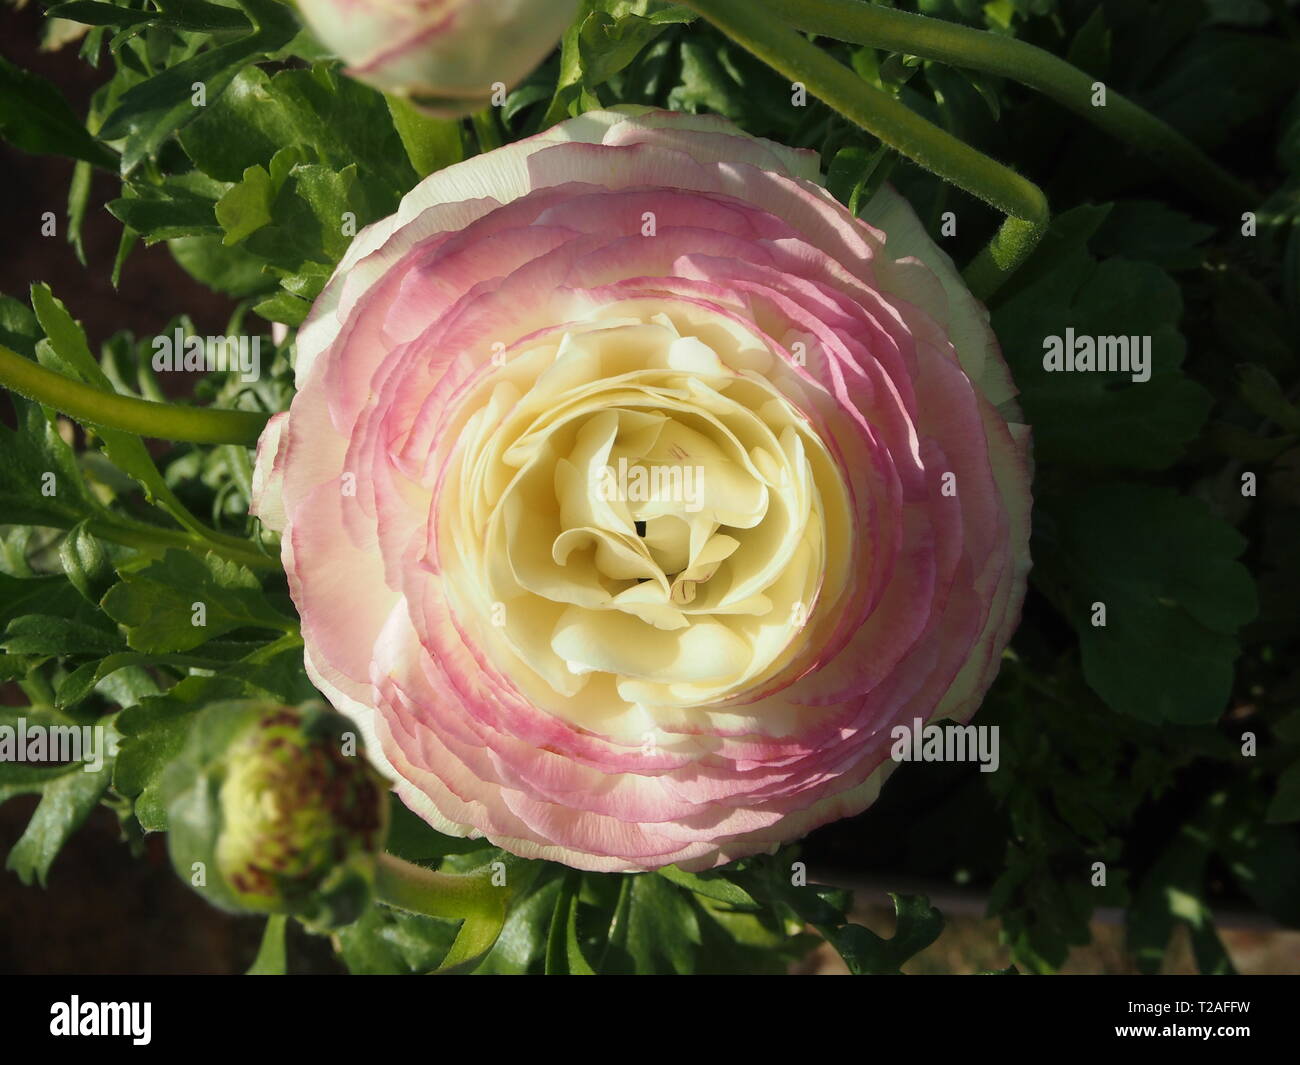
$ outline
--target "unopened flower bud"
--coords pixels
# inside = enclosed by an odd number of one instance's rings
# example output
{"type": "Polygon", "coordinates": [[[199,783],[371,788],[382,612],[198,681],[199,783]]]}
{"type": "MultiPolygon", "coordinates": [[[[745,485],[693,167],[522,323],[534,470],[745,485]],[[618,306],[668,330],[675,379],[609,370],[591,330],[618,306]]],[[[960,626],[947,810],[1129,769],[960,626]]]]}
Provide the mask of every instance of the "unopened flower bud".
{"type": "Polygon", "coordinates": [[[429,112],[456,118],[490,104],[495,86],[511,87],[529,73],[556,45],[576,10],[576,0],[297,0],[303,18],[322,43],[336,52],[348,65],[348,74],[382,91],[407,97],[429,112]]]}
{"type": "Polygon", "coordinates": [[[387,824],[387,790],[383,781],[351,746],[352,726],[345,717],[318,705],[296,708],[262,704],[230,703],[209,706],[192,734],[190,747],[169,772],[171,848],[174,865],[209,899],[230,910],[292,914],[320,927],[335,927],[357,919],[369,901],[376,857],[383,845],[387,824]],[[197,865],[207,876],[193,877],[197,865]]]}

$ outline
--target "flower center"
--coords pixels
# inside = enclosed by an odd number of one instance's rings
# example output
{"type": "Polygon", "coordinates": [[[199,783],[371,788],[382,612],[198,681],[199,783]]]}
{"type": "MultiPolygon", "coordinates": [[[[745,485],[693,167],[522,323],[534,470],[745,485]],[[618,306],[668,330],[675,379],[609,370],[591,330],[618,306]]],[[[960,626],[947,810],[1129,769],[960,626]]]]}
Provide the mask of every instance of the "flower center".
{"type": "MultiPolygon", "coordinates": [[[[599,321],[513,358],[494,376],[492,398],[467,424],[455,483],[444,486],[443,497],[460,501],[451,534],[479,563],[480,582],[500,620],[494,627],[505,645],[561,698],[597,698],[641,705],[702,706],[735,696],[774,674],[791,656],[823,582],[828,505],[837,529],[845,526],[846,497],[839,471],[803,415],[763,376],[661,312],[640,320],[599,321]]],[[[467,598],[473,570],[464,570],[467,598]]]]}

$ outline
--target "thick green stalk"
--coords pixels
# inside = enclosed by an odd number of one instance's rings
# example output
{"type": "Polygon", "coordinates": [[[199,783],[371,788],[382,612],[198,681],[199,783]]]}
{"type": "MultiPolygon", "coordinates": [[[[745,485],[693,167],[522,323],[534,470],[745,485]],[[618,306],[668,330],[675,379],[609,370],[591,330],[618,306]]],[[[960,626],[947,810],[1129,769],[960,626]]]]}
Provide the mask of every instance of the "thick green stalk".
{"type": "Polygon", "coordinates": [[[255,444],[269,417],[265,413],[208,408],[185,407],[126,396],[92,387],[47,369],[0,345],[0,383],[27,398],[61,412],[78,421],[94,427],[121,430],[146,437],[205,444],[255,444]]]}
{"type": "Polygon", "coordinates": [[[1020,40],[913,13],[878,6],[861,0],[764,0],[764,13],[806,32],[942,62],[1011,79],[1040,92],[1151,159],[1187,189],[1211,205],[1233,213],[1253,208],[1259,199],[1250,188],[1211,161],[1195,145],[1164,122],[1107,86],[1104,106],[1093,106],[1095,78],[1047,51],[1020,40]]]}
{"type": "Polygon", "coordinates": [[[1036,185],[921,117],[890,95],[870,85],[788,25],[772,17],[770,5],[756,5],[744,0],[686,0],[687,4],[760,59],[905,156],[1005,213],[1009,217],[991,243],[974,262],[966,278],[976,296],[985,299],[1026,259],[1046,230],[1049,214],[1046,198],[1036,185]]]}
{"type": "MultiPolygon", "coordinates": [[[[50,370],[0,345],[0,383],[30,400],[59,411],[89,426],[164,439],[200,443],[254,444],[269,415],[252,412],[182,407],[126,396],[87,385],[50,370]]],[[[184,531],[160,528],[113,513],[90,517],[89,526],[94,534],[117,544],[149,550],[182,549],[214,553],[254,568],[274,568],[278,562],[248,542],[210,530],[195,521],[184,531]]]]}
{"type": "Polygon", "coordinates": [[[501,931],[511,893],[507,887],[494,885],[490,876],[484,873],[461,875],[439,873],[384,853],[377,858],[375,888],[378,898],[390,905],[408,912],[446,919],[460,919],[462,924],[450,951],[439,967],[440,972],[469,962],[490,950],[501,931]]]}
{"type": "Polygon", "coordinates": [[[386,853],[379,857],[376,878],[376,890],[386,903],[407,911],[446,919],[466,918],[495,907],[489,904],[490,898],[484,891],[484,877],[447,874],[430,870],[386,853]]]}

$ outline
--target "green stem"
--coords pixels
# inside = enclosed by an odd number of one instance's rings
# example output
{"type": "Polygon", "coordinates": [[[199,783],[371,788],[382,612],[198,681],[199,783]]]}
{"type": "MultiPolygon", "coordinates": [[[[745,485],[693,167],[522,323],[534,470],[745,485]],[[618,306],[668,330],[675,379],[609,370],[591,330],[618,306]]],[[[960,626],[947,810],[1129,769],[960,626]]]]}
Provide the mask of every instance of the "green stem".
{"type": "Polygon", "coordinates": [[[859,0],[765,0],[764,12],[804,31],[852,43],[913,55],[1011,79],[1038,91],[1150,158],[1173,178],[1210,205],[1232,213],[1252,208],[1259,200],[1254,191],[1212,161],[1175,129],[1107,86],[1105,106],[1093,106],[1094,83],[1098,80],[1045,50],[1016,39],[922,15],[881,7],[859,0]]]}
{"type": "Polygon", "coordinates": [[[412,913],[444,919],[460,919],[462,923],[452,947],[438,969],[444,971],[465,965],[491,949],[502,929],[511,893],[507,887],[494,885],[489,875],[482,873],[462,875],[438,873],[383,852],[377,858],[375,888],[377,896],[387,904],[412,913]]]}
{"type": "Polygon", "coordinates": [[[148,437],[204,444],[255,444],[270,415],[257,412],[179,406],[126,396],[92,387],[49,370],[0,345],[0,383],[26,398],[59,411],[80,422],[95,427],[120,430],[148,437]]]}
{"type": "MultiPolygon", "coordinates": [[[[0,383],[26,398],[62,412],[93,427],[198,443],[226,442],[252,445],[269,415],[250,412],[181,407],[125,396],[79,382],[34,363],[0,344],[0,383]]],[[[89,528],[96,536],[121,545],[149,550],[172,548],[208,552],[260,569],[275,568],[279,563],[243,540],[208,529],[190,517],[185,531],[160,528],[116,514],[103,514],[89,518],[89,528]]],[[[176,500],[170,512],[184,520],[188,515],[176,500]]]]}
{"type": "Polygon", "coordinates": [[[463,919],[478,915],[493,907],[485,905],[484,878],[480,876],[469,876],[439,873],[414,864],[384,852],[378,857],[376,875],[376,892],[385,903],[408,912],[447,919],[463,919]]]}
{"type": "Polygon", "coordinates": [[[772,18],[766,6],[760,9],[746,0],[686,0],[687,5],[697,10],[724,33],[793,82],[802,83],[808,91],[888,145],[930,171],[987,202],[1008,216],[991,244],[974,260],[966,279],[976,296],[986,300],[1030,254],[1046,229],[1050,217],[1046,198],[1035,184],[924,119],[889,94],[871,86],[786,24],[772,18]]]}
{"type": "Polygon", "coordinates": [[[277,558],[264,554],[252,545],[224,538],[219,542],[193,533],[154,526],[115,514],[102,514],[88,519],[87,528],[97,537],[123,546],[152,551],[174,548],[205,553],[209,552],[255,569],[274,569],[280,566],[277,558]]]}

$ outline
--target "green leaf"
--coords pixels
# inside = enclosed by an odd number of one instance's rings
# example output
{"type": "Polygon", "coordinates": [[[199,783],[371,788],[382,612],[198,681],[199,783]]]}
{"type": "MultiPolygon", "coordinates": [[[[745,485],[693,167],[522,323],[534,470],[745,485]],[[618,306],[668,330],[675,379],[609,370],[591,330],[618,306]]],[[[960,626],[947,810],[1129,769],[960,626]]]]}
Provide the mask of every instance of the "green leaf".
{"type": "Polygon", "coordinates": [[[890,151],[885,145],[873,150],[858,146],[848,146],[837,151],[827,172],[827,188],[857,216],[860,207],[870,199],[875,190],[884,179],[889,169],[890,151]]]}
{"type": "Polygon", "coordinates": [[[654,874],[630,874],[623,886],[624,896],[615,912],[609,932],[606,956],[599,967],[602,973],[626,973],[645,974],[662,973],[691,974],[696,970],[698,947],[701,941],[697,913],[684,894],[668,881],[654,874]]]}
{"type": "Polygon", "coordinates": [[[216,637],[246,627],[294,632],[295,623],[269,604],[256,576],[243,566],[211,554],[201,557],[186,551],[168,549],[163,557],[138,572],[128,574],[103,597],[103,611],[127,628],[127,641],[132,649],[154,653],[186,651],[216,637]]]}
{"type": "Polygon", "coordinates": [[[1187,47],[1164,69],[1162,82],[1143,94],[1143,104],[1198,143],[1211,148],[1225,142],[1235,128],[1283,102],[1295,89],[1294,52],[1286,40],[1261,35],[1208,29],[1195,35],[1187,47]]]}
{"type": "Polygon", "coordinates": [[[272,220],[271,205],[274,191],[269,173],[259,165],[245,170],[241,181],[231,187],[216,205],[215,215],[225,233],[223,243],[227,245],[236,244],[272,220]]]}
{"type": "Polygon", "coordinates": [[[523,974],[538,968],[545,955],[549,939],[549,930],[563,882],[562,877],[553,874],[556,867],[545,865],[532,889],[512,907],[495,943],[474,971],[479,974],[523,974]]]}
{"type": "Polygon", "coordinates": [[[195,716],[208,703],[233,698],[240,694],[238,684],[225,677],[191,676],[178,683],[167,694],[146,697],[118,715],[117,726],[122,736],[113,776],[113,787],[123,796],[134,801],[133,810],[141,826],[147,831],[164,831],[167,827],[166,807],[163,792],[163,774],[168,764],[181,753],[195,716]]]}
{"type": "MultiPolygon", "coordinates": [[[[37,282],[31,289],[32,304],[37,318],[47,337],[36,345],[36,353],[42,364],[75,379],[107,391],[114,391],[113,385],[90,351],[84,332],[60,300],[54,297],[48,286],[37,282]]],[[[142,486],[149,501],[158,505],[184,527],[215,544],[247,549],[245,540],[214,533],[191,515],[164,480],[140,437],[120,430],[98,429],[98,434],[104,443],[104,450],[112,463],[142,486]]],[[[100,508],[90,504],[82,488],[81,499],[85,500],[75,512],[78,520],[100,508]]]]}
{"type": "Polygon", "coordinates": [[[726,878],[724,874],[718,873],[702,875],[684,871],[675,866],[668,866],[657,870],[657,875],[661,876],[673,883],[697,894],[726,904],[737,909],[753,909],[758,905],[752,896],[744,889],[726,878]]]}
{"type": "MultiPolygon", "coordinates": [[[[942,929],[942,917],[923,897],[893,896],[898,917],[897,930],[893,939],[885,940],[848,921],[853,896],[848,891],[793,879],[789,850],[783,855],[747,860],[729,867],[726,873],[763,907],[758,917],[779,917],[788,927],[783,935],[769,924],[760,925],[759,933],[769,942],[774,935],[791,960],[807,951],[806,941],[789,933],[789,927],[812,926],[824,939],[838,950],[853,973],[896,972],[906,960],[933,942],[942,929]]],[[[716,906],[707,906],[704,911],[714,918],[733,924],[748,914],[730,915],[716,906]]]]}
{"type": "Polygon", "coordinates": [[[7,626],[14,618],[34,613],[38,607],[42,612],[65,616],[73,613],[82,601],[76,590],[63,578],[56,576],[41,576],[22,578],[0,573],[0,626],[7,626]]]}
{"type": "Polygon", "coordinates": [[[1038,501],[1045,516],[1036,556],[1039,579],[1073,623],[1080,638],[1084,674],[1090,686],[1114,709],[1148,721],[1193,724],[1213,721],[1224,711],[1230,693],[1237,650],[1236,632],[1257,610],[1255,587],[1247,570],[1235,560],[1246,544],[1242,537],[1198,502],[1162,488],[1117,484],[1079,488],[1038,501]],[[1095,604],[1105,604],[1105,625],[1094,624],[1095,604]]]}
{"type": "Polygon", "coordinates": [[[666,5],[654,0],[585,0],[562,42],[559,74],[556,89],[543,119],[544,127],[583,110],[601,106],[596,90],[623,71],[672,24],[688,24],[699,18],[697,13],[683,5],[666,5]]]}
{"type": "Polygon", "coordinates": [[[925,896],[908,896],[890,893],[895,908],[896,928],[893,938],[884,939],[859,924],[846,924],[830,933],[827,938],[839,953],[854,975],[888,975],[901,973],[902,965],[932,944],[942,932],[944,923],[941,913],[931,905],[925,896]]]}
{"type": "Polygon", "coordinates": [[[196,0],[161,0],[159,12],[135,10],[112,3],[91,0],[71,0],[71,2],[56,4],[46,12],[49,17],[66,19],[87,25],[126,27],[146,24],[164,26],[191,31],[216,31],[239,30],[247,31],[250,27],[247,19],[231,8],[196,0]]]}
{"type": "Polygon", "coordinates": [[[1280,305],[1268,288],[1239,268],[1228,268],[1212,273],[1215,338],[1227,356],[1239,362],[1257,364],[1274,374],[1288,374],[1296,363],[1296,334],[1286,308],[1280,305]]]}
{"type": "Polygon", "coordinates": [[[1213,402],[1207,391],[1181,374],[1186,344],[1177,327],[1183,308],[1179,288],[1163,271],[1149,263],[1120,258],[1098,262],[1077,246],[1060,254],[1056,268],[1037,276],[995,309],[992,321],[1021,394],[1023,409],[1035,432],[1035,456],[1040,464],[1095,468],[1160,470],[1174,463],[1202,426],[1213,402]],[[1118,337],[1130,344],[1150,344],[1149,380],[1133,380],[1135,373],[1049,370],[1044,363],[1049,337],[1066,346],[1071,328],[1076,337],[1118,337]]]}
{"type": "Polygon", "coordinates": [[[67,239],[72,246],[79,263],[85,268],[87,264],[82,233],[85,217],[89,208],[92,189],[93,173],[91,164],[79,160],[74,167],[72,178],[69,183],[67,211],[67,239]]]}
{"type": "Polygon", "coordinates": [[[741,912],[700,895],[696,900],[701,933],[700,970],[703,974],[772,975],[786,974],[791,964],[803,958],[822,942],[821,937],[801,931],[794,932],[767,907],[754,912],[741,912]]]}
{"type": "MultiPolygon", "coordinates": [[[[648,45],[666,29],[668,24],[662,20],[656,21],[632,12],[616,15],[604,10],[595,10],[583,21],[578,36],[578,47],[585,85],[590,90],[604,83],[629,65],[641,50],[648,45]]],[[[624,3],[610,6],[628,8],[634,5],[624,3]]],[[[684,20],[688,21],[692,16],[688,12],[684,20]]]]}
{"type": "Polygon", "coordinates": [[[116,165],[116,156],[89,133],[54,86],[38,76],[20,68],[0,56],[0,136],[27,152],[63,155],[109,169],[116,165]]]}
{"type": "Polygon", "coordinates": [[[274,288],[275,280],[264,271],[264,262],[240,246],[228,247],[223,244],[222,236],[215,235],[180,237],[168,241],[168,247],[177,263],[192,277],[207,287],[235,298],[248,297],[274,288]]]}
{"type": "Polygon", "coordinates": [[[401,912],[375,903],[355,923],[337,931],[334,936],[341,956],[351,973],[375,975],[408,975],[433,972],[448,953],[457,931],[457,922],[401,912]]]}
{"type": "Polygon", "coordinates": [[[1184,270],[1197,267],[1205,256],[1200,246],[1215,233],[1214,227],[1197,221],[1161,202],[1132,200],[1115,202],[1092,244],[1095,251],[1102,256],[1118,255],[1151,262],[1167,270],[1184,270]]]}
{"type": "MultiPolygon", "coordinates": [[[[102,509],[89,495],[72,449],[59,434],[54,414],[11,394],[11,398],[18,415],[16,430],[0,424],[0,448],[6,459],[0,463],[0,512],[8,522],[70,529],[86,516],[102,509]]],[[[11,298],[0,296],[0,342],[21,354],[33,358],[41,333],[39,324],[30,310],[11,298]]]]}
{"type": "Polygon", "coordinates": [[[571,873],[566,876],[553,913],[548,936],[545,972],[549,974],[566,975],[594,975],[595,973],[583,954],[577,935],[577,919],[579,874],[571,873]]]}
{"type": "Polygon", "coordinates": [[[253,309],[261,317],[272,322],[278,322],[295,327],[301,325],[311,310],[311,302],[284,291],[280,291],[256,304],[253,309]]]}
{"type": "MultiPolygon", "coordinates": [[[[86,698],[107,679],[122,670],[135,670],[161,665],[179,668],[222,669],[233,677],[239,666],[217,656],[207,657],[172,655],[156,655],[122,651],[82,665],[65,676],[56,689],[54,703],[58,710],[70,709],[86,698]]],[[[209,652],[215,645],[209,644],[207,648],[209,652]]]]}
{"type": "Polygon", "coordinates": [[[1219,857],[1226,863],[1239,887],[1256,906],[1285,926],[1293,928],[1300,924],[1300,845],[1293,830],[1276,825],[1263,823],[1263,795],[1257,794],[1246,795],[1243,790],[1234,795],[1224,805],[1226,823],[1217,835],[1219,857]]]}
{"type": "Polygon", "coordinates": [[[220,96],[245,64],[279,50],[299,31],[296,20],[278,0],[237,0],[254,25],[254,31],[237,40],[200,53],[170,67],[125,91],[99,131],[103,140],[125,140],[120,168],[124,175],[131,173],[146,158],[153,157],[170,136],[195,119],[202,109],[194,104],[195,85],[203,84],[207,106],[220,96]]]}
{"type": "Polygon", "coordinates": [[[71,2],[56,4],[47,11],[47,17],[66,19],[90,26],[107,26],[126,27],[150,22],[154,16],[150,13],[131,9],[114,3],[91,0],[71,0],[71,2]]]}
{"type": "Polygon", "coordinates": [[[283,70],[270,77],[257,67],[246,67],[232,82],[227,91],[181,132],[181,145],[197,166],[210,176],[226,182],[239,182],[248,168],[259,165],[270,171],[272,157],[285,148],[297,148],[308,158],[337,171],[363,161],[362,191],[376,218],[393,212],[400,198],[417,180],[384,99],[379,93],[336,73],[328,64],[318,64],[309,70],[283,70]]]}
{"type": "Polygon", "coordinates": [[[108,654],[119,649],[121,645],[118,637],[93,624],[50,615],[30,614],[11,621],[7,627],[0,645],[8,654],[61,656],[65,655],[108,654]]]}
{"type": "Polygon", "coordinates": [[[683,36],[680,44],[681,64],[680,84],[673,88],[667,100],[669,108],[694,113],[711,111],[732,119],[753,135],[771,137],[786,143],[796,143],[795,133],[810,112],[816,113],[819,105],[802,108],[791,107],[791,85],[761,61],[728,40],[706,33],[693,33],[683,36]]]}
{"type": "MultiPolygon", "coordinates": [[[[38,764],[22,762],[5,761],[0,763],[0,804],[18,796],[28,794],[38,794],[65,776],[83,771],[80,763],[69,763],[56,765],[38,764]]],[[[25,714],[30,724],[68,724],[65,720],[52,718],[28,707],[25,714]]]]}
{"type": "MultiPolygon", "coordinates": [[[[86,763],[75,763],[44,786],[41,801],[22,835],[10,851],[5,867],[17,874],[24,884],[39,883],[44,886],[51,865],[66,842],[98,804],[110,782],[113,759],[111,754],[100,752],[103,756],[101,768],[88,772],[86,763]]],[[[111,750],[115,735],[110,726],[95,726],[107,749],[111,750]]]]}
{"type": "Polygon", "coordinates": [[[422,179],[432,173],[463,160],[465,153],[461,124],[454,120],[434,118],[418,110],[406,99],[386,94],[386,100],[393,123],[417,177],[422,179]]]}
{"type": "Polygon", "coordinates": [[[146,245],[182,237],[205,236],[220,232],[212,198],[197,193],[170,178],[160,186],[131,187],[135,194],[110,201],[106,206],[110,213],[142,237],[146,245]]]}
{"type": "Polygon", "coordinates": [[[270,171],[254,166],[222,199],[217,209],[229,243],[242,242],[242,246],[258,257],[296,276],[312,264],[329,268],[342,257],[354,235],[367,220],[368,208],[354,164],[337,171],[321,164],[300,162],[304,152],[297,148],[287,148],[273,158],[270,171]]]}
{"type": "Polygon", "coordinates": [[[548,127],[570,116],[580,95],[582,86],[582,66],[579,41],[582,25],[597,5],[598,0],[583,0],[577,14],[562,38],[559,74],[555,91],[542,121],[543,128],[548,127]]]}
{"type": "Polygon", "coordinates": [[[438,832],[407,808],[404,803],[394,797],[390,805],[390,825],[385,849],[391,854],[418,864],[436,866],[450,855],[467,855],[496,849],[486,840],[447,836],[438,832]]]}

